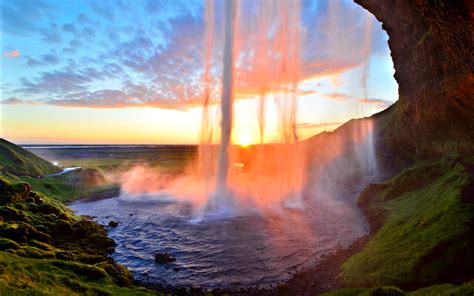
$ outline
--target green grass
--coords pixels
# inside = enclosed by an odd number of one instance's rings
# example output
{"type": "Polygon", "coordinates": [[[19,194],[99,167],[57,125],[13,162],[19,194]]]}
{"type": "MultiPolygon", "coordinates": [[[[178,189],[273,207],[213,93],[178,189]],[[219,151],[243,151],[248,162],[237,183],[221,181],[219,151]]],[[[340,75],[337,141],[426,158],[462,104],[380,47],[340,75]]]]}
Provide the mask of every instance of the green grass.
{"type": "Polygon", "coordinates": [[[439,285],[435,285],[430,287],[418,289],[417,291],[406,292],[396,287],[391,286],[370,288],[350,288],[340,289],[326,293],[320,294],[323,296],[400,296],[404,295],[411,296],[438,296],[442,295],[459,296],[474,295],[474,282],[469,282],[462,285],[453,285],[449,284],[439,285]]]}
{"type": "Polygon", "coordinates": [[[29,183],[38,191],[63,202],[69,202],[94,193],[106,191],[119,188],[118,184],[111,183],[95,186],[88,186],[87,184],[83,184],[74,180],[74,173],[67,174],[55,177],[50,177],[39,180],[28,178],[21,178],[21,181],[29,183]]]}
{"type": "Polygon", "coordinates": [[[96,185],[92,185],[82,181],[81,176],[84,174],[83,171],[74,171],[69,173],[57,176],[48,176],[40,179],[27,176],[18,176],[11,174],[4,174],[3,177],[12,182],[23,182],[31,184],[37,193],[39,192],[62,202],[69,202],[95,193],[118,189],[119,189],[119,185],[114,183],[109,183],[105,182],[102,184],[96,185]]]}
{"type": "Polygon", "coordinates": [[[8,252],[0,251],[0,295],[9,295],[153,295],[150,291],[140,288],[121,287],[115,284],[112,278],[104,271],[97,267],[98,272],[91,272],[92,267],[85,264],[54,259],[43,259],[25,258],[8,252]]]}
{"type": "Polygon", "coordinates": [[[172,173],[177,173],[181,172],[187,167],[191,160],[195,158],[197,153],[197,146],[167,146],[151,148],[138,146],[136,147],[124,148],[118,147],[98,148],[94,147],[77,149],[59,148],[52,149],[44,148],[30,149],[36,154],[45,159],[57,162],[64,167],[72,167],[79,166],[85,168],[94,168],[109,173],[125,171],[136,165],[145,165],[158,168],[164,171],[172,173]]]}
{"type": "Polygon", "coordinates": [[[132,274],[124,267],[114,262],[107,255],[113,248],[115,244],[107,235],[105,228],[89,220],[77,216],[60,202],[39,193],[31,191],[31,187],[25,183],[12,184],[6,180],[0,177],[0,295],[142,295],[151,294],[146,289],[134,287],[132,274]]]}
{"type": "Polygon", "coordinates": [[[60,169],[47,161],[24,149],[12,143],[0,138],[0,171],[17,175],[25,175],[37,177],[38,176],[42,176],[60,171],[60,169]]]}
{"type": "MultiPolygon", "coordinates": [[[[108,148],[93,148],[69,149],[57,148],[53,149],[41,148],[32,150],[40,156],[53,161],[58,161],[62,167],[82,167],[85,171],[75,171],[59,176],[44,176],[38,179],[35,174],[25,175],[18,175],[8,172],[0,173],[4,177],[13,182],[25,182],[30,184],[39,192],[63,202],[68,202],[97,193],[115,192],[120,188],[119,184],[105,180],[99,184],[91,184],[82,180],[86,171],[94,171],[101,176],[108,175],[118,179],[120,175],[137,165],[145,165],[156,169],[163,173],[175,175],[182,173],[188,166],[190,162],[196,155],[196,147],[161,147],[154,149],[141,147],[123,148],[112,147],[108,148]]],[[[15,147],[16,150],[24,150],[19,147],[15,147]]]]}
{"type": "Polygon", "coordinates": [[[472,227],[474,220],[474,205],[461,202],[461,190],[473,181],[462,162],[453,160],[443,160],[435,162],[423,162],[404,172],[386,183],[370,186],[359,198],[360,204],[374,221],[384,222],[382,226],[361,252],[353,256],[343,264],[340,277],[347,286],[366,287],[393,285],[406,288],[426,286],[441,282],[462,278],[474,274],[474,248],[472,227]]]}
{"type": "MultiPolygon", "coordinates": [[[[0,139],[0,175],[13,183],[24,182],[31,184],[36,191],[63,202],[67,202],[96,193],[108,191],[118,190],[120,185],[107,182],[99,170],[88,168],[84,166],[86,169],[57,176],[47,176],[61,170],[59,167],[55,166],[46,160],[22,148],[3,139],[0,139]],[[90,181],[91,176],[101,179],[101,182],[90,181]]],[[[107,163],[107,159],[102,160],[107,163]]],[[[119,163],[117,159],[115,164],[119,163]]]]}

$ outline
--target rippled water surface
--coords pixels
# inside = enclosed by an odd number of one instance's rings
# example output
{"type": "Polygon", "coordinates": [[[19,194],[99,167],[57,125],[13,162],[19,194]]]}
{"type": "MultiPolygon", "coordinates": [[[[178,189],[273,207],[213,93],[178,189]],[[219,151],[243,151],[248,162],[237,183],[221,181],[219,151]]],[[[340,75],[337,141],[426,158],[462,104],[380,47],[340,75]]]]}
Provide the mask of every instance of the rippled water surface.
{"type": "Polygon", "coordinates": [[[162,197],[133,197],[127,196],[86,203],[77,203],[71,206],[78,214],[96,216],[99,223],[107,224],[111,220],[120,222],[118,228],[109,228],[109,234],[117,243],[116,251],[112,256],[115,260],[129,268],[138,280],[176,286],[187,286],[195,284],[205,287],[222,287],[265,286],[288,279],[292,273],[318,261],[322,255],[327,254],[339,247],[348,246],[350,242],[364,234],[366,230],[364,220],[355,206],[343,201],[325,200],[315,200],[303,210],[299,209],[282,209],[261,214],[252,214],[233,216],[215,216],[198,222],[194,219],[191,204],[162,197]],[[174,263],[162,265],[154,262],[154,255],[158,252],[167,252],[178,258],[174,263]]]}

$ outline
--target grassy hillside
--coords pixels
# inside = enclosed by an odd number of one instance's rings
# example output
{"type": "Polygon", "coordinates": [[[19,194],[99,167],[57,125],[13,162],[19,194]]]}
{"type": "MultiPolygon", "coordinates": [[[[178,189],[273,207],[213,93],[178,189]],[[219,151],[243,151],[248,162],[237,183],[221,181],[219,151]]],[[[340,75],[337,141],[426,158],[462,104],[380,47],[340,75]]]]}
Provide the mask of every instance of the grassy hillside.
{"type": "Polygon", "coordinates": [[[434,162],[423,162],[405,171],[388,182],[369,186],[361,195],[358,202],[365,211],[373,226],[380,228],[360,253],[356,254],[343,264],[340,277],[347,286],[366,287],[394,285],[400,287],[410,289],[446,282],[461,283],[474,278],[474,211],[474,205],[469,198],[473,184],[472,160],[446,159],[434,162]]]}
{"type": "Polygon", "coordinates": [[[113,250],[115,245],[114,241],[107,237],[104,227],[84,218],[77,217],[69,210],[60,203],[49,198],[39,193],[32,192],[30,186],[25,183],[12,184],[0,177],[0,295],[140,295],[148,294],[147,290],[134,287],[132,274],[124,267],[116,263],[106,255],[113,250]]]}
{"type": "Polygon", "coordinates": [[[353,288],[341,289],[334,291],[322,294],[322,296],[406,296],[437,296],[444,295],[457,296],[474,295],[474,282],[470,282],[458,286],[449,284],[437,285],[432,286],[427,288],[422,288],[415,291],[406,292],[396,287],[390,286],[385,287],[367,288],[353,288]]]}
{"type": "Polygon", "coordinates": [[[49,162],[22,148],[5,140],[0,138],[0,170],[5,174],[7,173],[19,176],[28,176],[37,177],[55,173],[61,170],[49,162]]]}
{"type": "Polygon", "coordinates": [[[104,177],[99,170],[90,168],[74,171],[66,174],[55,176],[47,176],[61,171],[61,169],[40,157],[18,146],[3,139],[0,139],[0,175],[13,183],[25,182],[33,186],[36,191],[63,202],[68,202],[82,197],[86,197],[95,194],[108,194],[117,195],[119,191],[119,187],[117,184],[109,183],[104,177]]]}
{"type": "Polygon", "coordinates": [[[88,177],[97,175],[101,176],[97,170],[93,169],[84,169],[57,176],[50,176],[39,179],[26,176],[19,177],[14,175],[8,174],[3,176],[12,182],[25,182],[34,187],[36,191],[63,202],[69,202],[80,198],[89,196],[93,194],[99,193],[116,192],[117,196],[120,188],[118,184],[109,183],[104,180],[98,180],[97,182],[88,177]]]}

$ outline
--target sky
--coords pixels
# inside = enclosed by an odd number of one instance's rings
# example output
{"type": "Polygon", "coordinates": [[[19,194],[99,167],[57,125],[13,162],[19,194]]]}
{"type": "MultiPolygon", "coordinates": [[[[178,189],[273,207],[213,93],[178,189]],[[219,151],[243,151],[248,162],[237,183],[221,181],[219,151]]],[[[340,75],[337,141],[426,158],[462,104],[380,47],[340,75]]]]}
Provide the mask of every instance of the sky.
{"type": "MultiPolygon", "coordinates": [[[[189,0],[90,1],[86,0],[2,0],[1,37],[1,137],[22,144],[193,144],[199,143],[204,90],[205,62],[210,62],[211,114],[218,116],[222,69],[223,27],[223,0],[209,2],[189,0]],[[211,18],[206,18],[206,8],[211,4],[214,12],[211,18]]],[[[258,99],[265,84],[266,127],[265,142],[278,142],[277,109],[275,83],[279,79],[273,64],[294,71],[297,82],[298,104],[296,122],[299,138],[303,139],[326,130],[332,130],[347,120],[370,115],[387,107],[398,99],[398,87],[393,77],[394,70],[387,43],[388,37],[377,20],[360,6],[348,0],[277,0],[259,1],[241,0],[237,4],[235,70],[234,142],[244,135],[252,142],[258,142],[258,99]],[[283,49],[297,48],[297,54],[282,62],[277,62],[283,49]],[[288,11],[299,14],[287,23],[281,21],[288,11]]]]}

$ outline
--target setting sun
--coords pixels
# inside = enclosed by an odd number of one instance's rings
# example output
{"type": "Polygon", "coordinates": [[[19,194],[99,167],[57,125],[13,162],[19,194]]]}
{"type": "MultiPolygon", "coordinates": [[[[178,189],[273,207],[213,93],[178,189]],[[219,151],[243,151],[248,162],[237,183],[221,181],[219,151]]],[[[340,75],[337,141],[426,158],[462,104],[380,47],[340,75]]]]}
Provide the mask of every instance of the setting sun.
{"type": "Polygon", "coordinates": [[[237,144],[244,148],[246,148],[250,146],[251,144],[251,138],[249,134],[243,133],[244,134],[240,134],[238,138],[238,142],[237,144]]]}

